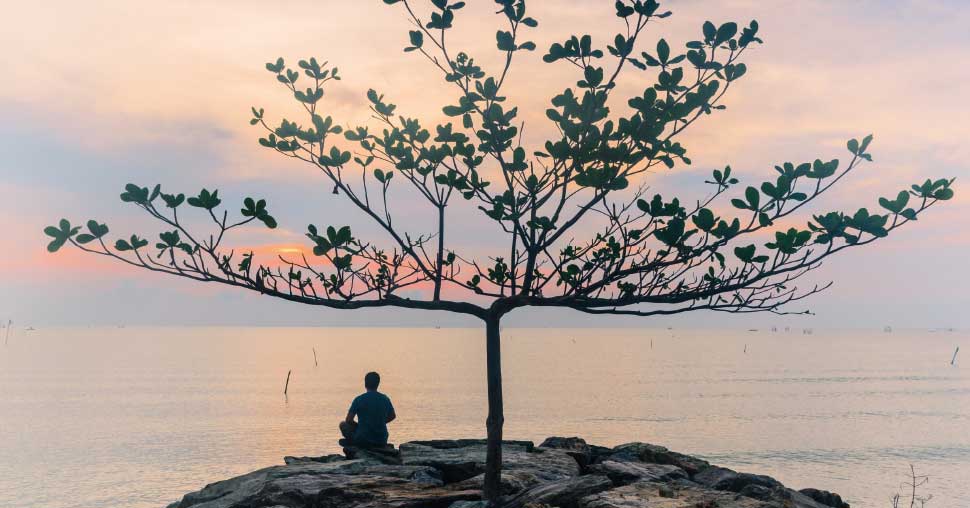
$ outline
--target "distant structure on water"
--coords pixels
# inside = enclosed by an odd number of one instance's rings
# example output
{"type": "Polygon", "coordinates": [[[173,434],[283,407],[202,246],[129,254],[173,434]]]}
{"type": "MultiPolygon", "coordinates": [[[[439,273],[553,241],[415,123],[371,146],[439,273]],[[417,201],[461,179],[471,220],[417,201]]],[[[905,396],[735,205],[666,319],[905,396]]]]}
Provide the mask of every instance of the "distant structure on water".
{"type": "Polygon", "coordinates": [[[883,332],[886,333],[892,333],[892,331],[893,331],[891,326],[888,325],[883,328],[883,332]]]}

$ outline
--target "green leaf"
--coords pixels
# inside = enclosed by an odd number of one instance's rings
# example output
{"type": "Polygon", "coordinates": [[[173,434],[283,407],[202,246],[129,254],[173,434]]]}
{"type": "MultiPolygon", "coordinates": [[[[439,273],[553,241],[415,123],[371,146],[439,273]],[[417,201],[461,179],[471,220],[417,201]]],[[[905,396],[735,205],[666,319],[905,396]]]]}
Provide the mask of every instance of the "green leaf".
{"type": "Polygon", "coordinates": [[[413,31],[409,31],[409,36],[412,49],[417,49],[423,47],[423,33],[417,29],[413,31]]]}
{"type": "Polygon", "coordinates": [[[184,202],[185,198],[184,194],[173,195],[162,193],[161,196],[167,207],[172,208],[176,208],[184,202]]]}
{"type": "Polygon", "coordinates": [[[283,70],[284,66],[284,62],[283,58],[278,58],[275,63],[266,63],[266,69],[271,72],[279,74],[283,70]]]}
{"type": "Polygon", "coordinates": [[[951,199],[954,195],[954,191],[950,188],[946,187],[948,188],[943,188],[935,191],[933,195],[934,198],[940,200],[947,200],[951,199]]]}
{"type": "Polygon", "coordinates": [[[616,16],[622,18],[626,18],[632,15],[636,12],[633,7],[628,6],[623,1],[617,0],[615,3],[616,12],[616,16]]]}
{"type": "Polygon", "coordinates": [[[894,213],[899,214],[903,211],[908,203],[910,195],[907,191],[900,191],[895,200],[890,200],[886,198],[879,198],[879,204],[884,208],[894,213]]]}
{"type": "Polygon", "coordinates": [[[670,48],[668,44],[665,40],[661,38],[657,44],[657,58],[661,64],[666,64],[669,58],[670,52],[670,48]]]}
{"type": "Polygon", "coordinates": [[[140,187],[130,183],[125,186],[125,191],[119,196],[123,202],[132,202],[144,205],[149,202],[149,189],[146,187],[140,187]]]}
{"type": "MultiPolygon", "coordinates": [[[[90,220],[86,223],[91,236],[91,240],[98,239],[103,237],[110,231],[106,224],[100,224],[94,220],[90,220]]],[[[80,242],[80,238],[79,240],[80,243],[87,243],[85,242],[80,242]]]]}
{"type": "Polygon", "coordinates": [[[218,197],[218,190],[215,190],[210,193],[207,189],[203,188],[197,197],[190,197],[187,201],[190,206],[206,209],[210,211],[219,205],[221,201],[218,197]]]}
{"type": "Polygon", "coordinates": [[[748,208],[752,210],[756,210],[759,208],[760,200],[760,194],[756,188],[750,186],[745,189],[745,196],[748,203],[748,208]]]}
{"type": "Polygon", "coordinates": [[[670,246],[675,246],[679,244],[684,237],[684,230],[685,224],[683,220],[676,218],[670,220],[665,228],[657,230],[654,234],[663,243],[670,246]]]}
{"type": "Polygon", "coordinates": [[[703,25],[703,34],[706,42],[711,43],[716,39],[717,29],[713,23],[707,20],[703,25]]]}
{"type": "Polygon", "coordinates": [[[600,85],[604,78],[604,71],[602,67],[595,68],[591,66],[586,66],[584,70],[584,81],[579,81],[579,86],[584,87],[594,88],[600,85]]]}
{"type": "Polygon", "coordinates": [[[737,257],[742,261],[746,263],[751,262],[754,256],[756,249],[755,245],[749,245],[745,247],[735,247],[734,252],[737,257]]]}
{"type": "Polygon", "coordinates": [[[498,31],[496,34],[497,46],[500,51],[506,51],[508,52],[517,50],[512,33],[507,31],[498,31]]]}
{"type": "Polygon", "coordinates": [[[714,45],[720,45],[734,37],[738,29],[737,24],[733,22],[729,22],[721,25],[717,30],[714,39],[714,45]]]}
{"type": "Polygon", "coordinates": [[[67,219],[61,219],[59,222],[57,227],[53,226],[49,226],[44,229],[45,234],[52,237],[54,239],[47,245],[47,250],[52,253],[56,252],[71,238],[78,233],[79,229],[78,227],[72,227],[70,223],[67,219]]]}
{"type": "Polygon", "coordinates": [[[859,150],[859,143],[856,139],[852,139],[847,142],[847,147],[850,152],[854,154],[858,154],[859,150]]]}
{"type": "Polygon", "coordinates": [[[692,218],[692,220],[697,227],[701,230],[706,232],[710,231],[714,227],[716,220],[712,211],[706,208],[701,208],[692,218]]]}

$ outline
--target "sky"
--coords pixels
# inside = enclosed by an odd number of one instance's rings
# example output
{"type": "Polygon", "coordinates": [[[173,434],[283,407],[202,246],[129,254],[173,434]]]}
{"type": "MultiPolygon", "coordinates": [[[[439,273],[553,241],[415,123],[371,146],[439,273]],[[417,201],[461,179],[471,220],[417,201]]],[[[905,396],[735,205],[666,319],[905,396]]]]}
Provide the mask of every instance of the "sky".
{"type": "MultiPolygon", "coordinates": [[[[318,0],[281,5],[247,1],[75,1],[19,2],[6,8],[0,87],[0,273],[0,317],[25,325],[327,325],[446,326],[475,325],[461,316],[400,310],[342,312],[275,301],[235,290],[162,277],[69,250],[49,255],[42,229],[66,216],[78,224],[95,217],[118,232],[138,231],[149,223],[117,199],[128,181],[193,194],[201,187],[216,188],[228,202],[251,195],[266,198],[281,227],[273,231],[249,228],[234,240],[270,255],[305,246],[305,224],[348,224],[361,234],[378,233],[329,189],[322,175],[258,146],[259,132],[249,126],[250,106],[262,107],[275,119],[295,113],[294,102],[263,65],[281,55],[291,62],[313,56],[339,67],[343,80],[328,88],[321,107],[344,126],[368,123],[367,88],[386,93],[402,113],[420,118],[429,126],[445,119],[440,109],[458,97],[425,60],[402,52],[410,26],[402,11],[377,0],[318,0]]],[[[873,133],[874,163],[864,166],[819,203],[818,208],[856,210],[926,178],[957,177],[956,198],[885,240],[828,261],[813,277],[836,285],[806,303],[816,316],[786,317],[695,314],[663,319],[595,317],[563,311],[519,310],[508,319],[518,326],[706,326],[883,327],[970,327],[970,269],[965,265],[970,241],[970,193],[962,189],[970,174],[970,107],[967,100],[970,4],[960,1],[811,1],[681,0],[662,4],[675,14],[645,31],[640,48],[651,51],[660,36],[676,47],[699,37],[701,23],[758,20],[765,43],[747,54],[748,73],[725,97],[728,109],[705,119],[682,137],[694,163],[644,177],[651,189],[693,200],[703,196],[703,181],[712,170],[729,164],[745,183],[769,178],[776,163],[843,157],[845,140],[873,133]]],[[[568,65],[540,61],[549,45],[574,33],[589,33],[602,47],[622,29],[609,1],[532,0],[528,11],[541,25],[527,34],[540,50],[517,56],[505,93],[526,122],[524,142],[536,148],[552,128],[543,115],[550,98],[578,79],[568,65]]],[[[487,69],[499,68],[494,32],[502,26],[491,1],[471,0],[460,14],[451,44],[470,53],[487,69]]],[[[463,210],[449,238],[455,248],[485,256],[494,253],[495,232],[471,210],[463,210]]],[[[633,70],[623,75],[616,96],[633,97],[650,84],[649,76],[633,70]]],[[[426,211],[405,200],[397,208],[420,228],[426,211]]]]}

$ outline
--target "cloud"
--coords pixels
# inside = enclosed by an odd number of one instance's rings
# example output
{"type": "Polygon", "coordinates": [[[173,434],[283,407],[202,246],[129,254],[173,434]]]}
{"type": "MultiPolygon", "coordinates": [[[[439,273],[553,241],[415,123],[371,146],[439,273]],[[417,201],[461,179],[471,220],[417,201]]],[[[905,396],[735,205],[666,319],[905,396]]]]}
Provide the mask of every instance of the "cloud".
{"type": "MultiPolygon", "coordinates": [[[[360,238],[382,240],[384,233],[339,196],[333,196],[326,178],[314,167],[284,159],[255,143],[261,132],[249,126],[250,106],[265,107],[268,119],[297,118],[300,109],[262,64],[283,55],[289,62],[313,56],[339,66],[344,79],[329,86],[322,104],[341,126],[371,122],[364,95],[371,86],[388,96],[402,114],[422,118],[426,126],[448,121],[440,107],[457,101],[457,93],[421,55],[401,53],[410,24],[401,11],[378,2],[293,2],[281,10],[256,1],[166,2],[150,4],[113,0],[96,4],[63,1],[18,3],[5,11],[9,21],[0,41],[8,49],[0,100],[7,121],[0,129],[0,190],[12,198],[1,204],[0,264],[39,296],[41,289],[102,279],[125,280],[146,291],[158,279],[75,254],[46,256],[41,228],[62,216],[107,221],[114,232],[158,231],[116,199],[124,183],[155,184],[190,194],[217,186],[229,205],[247,196],[266,197],[282,229],[246,228],[232,239],[238,245],[251,245],[268,255],[283,248],[305,248],[304,225],[351,225],[360,238]]],[[[749,73],[727,95],[728,109],[706,118],[682,137],[695,165],[644,176],[651,192],[697,199],[710,191],[702,182],[712,169],[730,164],[746,186],[772,177],[775,163],[845,157],[845,139],[875,133],[875,158],[810,210],[875,208],[876,200],[926,177],[958,176],[957,197],[883,245],[825,267],[825,276],[869,287],[857,276],[878,256],[888,284],[911,284],[910,277],[892,272],[893,263],[911,265],[914,251],[952,283],[970,283],[954,256],[932,250],[958,249],[970,243],[965,217],[970,211],[970,195],[960,189],[970,170],[965,120],[970,114],[964,91],[970,70],[959,64],[969,48],[964,29],[970,22],[970,10],[963,3],[943,1],[779,2],[690,0],[670,4],[675,16],[649,27],[644,51],[662,36],[676,48],[699,35],[701,22],[759,19],[766,44],[748,54],[749,73]]],[[[554,133],[544,113],[550,98],[580,78],[571,66],[541,64],[542,51],[575,31],[588,32],[602,45],[623,29],[607,3],[544,0],[529,7],[541,26],[528,34],[540,50],[520,56],[507,81],[508,103],[521,106],[525,142],[533,149],[554,133]]],[[[468,2],[451,43],[469,53],[489,71],[501,68],[502,56],[494,48],[494,33],[501,25],[490,2],[468,2]]],[[[448,241],[464,254],[504,255],[503,235],[472,206],[459,202],[450,208],[448,241]]],[[[393,188],[392,205],[401,225],[418,234],[434,231],[428,207],[401,187],[393,188]]],[[[611,106],[616,113],[626,109],[624,97],[638,95],[654,76],[628,68],[611,106]]],[[[118,303],[117,289],[92,289],[92,299],[118,303]]],[[[920,282],[926,300],[949,284],[920,282]]],[[[829,298],[851,304],[845,293],[832,292],[829,298]]]]}

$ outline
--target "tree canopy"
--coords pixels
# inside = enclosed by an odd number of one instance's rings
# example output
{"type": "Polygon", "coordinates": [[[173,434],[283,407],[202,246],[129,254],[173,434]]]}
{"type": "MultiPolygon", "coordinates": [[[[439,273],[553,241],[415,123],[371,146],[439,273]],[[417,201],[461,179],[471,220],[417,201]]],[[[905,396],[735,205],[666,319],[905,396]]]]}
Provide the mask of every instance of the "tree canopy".
{"type": "Polygon", "coordinates": [[[282,57],[265,67],[304,109],[305,118],[271,124],[263,108],[252,108],[252,124],[266,131],[259,144],[320,170],[338,193],[388,234],[385,243],[357,238],[347,224],[308,225],[306,232],[316,259],[257,260],[252,253],[220,250],[226,232],[256,222],[273,229],[278,226],[264,199],[245,198],[237,220],[231,218],[216,190],[203,189],[193,197],[129,183],[120,199],[146,211],[164,226],[152,250],[146,233],[105,242],[108,226],[92,219],[84,232],[66,220],[47,228],[52,252],[67,244],[155,271],[236,286],[301,302],[341,308],[389,305],[480,314],[489,300],[505,300],[504,306],[562,306],[589,313],[664,314],[703,309],[732,312],[791,312],[785,305],[821,290],[818,286],[799,288],[794,282],[829,256],[847,248],[868,244],[909,222],[935,203],[952,197],[951,179],[928,180],[878,200],[881,210],[815,212],[803,227],[775,227],[776,223],[802,209],[864,162],[870,162],[870,136],[847,142],[848,162],[837,159],[779,163],[772,178],[743,187],[728,166],[711,172],[709,194],[695,201],[651,193],[636,178],[652,170],[691,164],[687,149],[674,139],[696,121],[724,108],[722,97],[748,70],[741,57],[759,43],[758,24],[704,23],[699,37],[678,49],[663,39],[639,54],[636,45],[648,23],[671,15],[655,1],[616,2],[615,13],[624,28],[603,50],[589,35],[574,35],[551,46],[542,58],[546,64],[575,66],[578,80],[553,98],[546,113],[555,134],[540,147],[523,147],[518,110],[501,94],[515,56],[537,50],[527,33],[539,23],[527,15],[525,1],[496,1],[506,29],[496,31],[496,49],[505,54],[505,66],[490,75],[467,53],[451,50],[445,39],[464,3],[433,0],[429,18],[421,19],[407,0],[383,0],[388,5],[400,4],[414,24],[404,51],[420,53],[456,89],[456,100],[442,111],[456,121],[425,128],[418,119],[402,116],[387,96],[372,89],[366,92],[375,123],[343,127],[322,108],[326,86],[339,78],[338,68],[310,57],[289,68],[282,57]],[[471,201],[510,241],[481,257],[446,245],[446,207],[458,200],[471,201]],[[388,191],[392,185],[410,186],[439,216],[438,222],[419,232],[404,231],[394,223],[388,191]],[[641,94],[618,104],[609,100],[624,67],[632,79],[649,82],[641,94]],[[186,207],[210,215],[215,232],[191,232],[178,215],[186,207]],[[403,287],[433,286],[433,295],[428,299],[398,298],[403,287]],[[442,286],[468,291],[478,305],[442,298],[442,286]],[[571,236],[584,219],[599,222],[599,231],[584,238],[571,236]],[[773,233],[773,240],[758,245],[750,239],[763,229],[773,233]],[[733,211],[717,207],[730,194],[733,211]]]}

